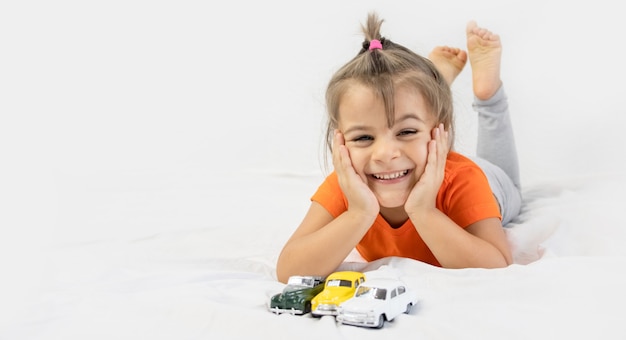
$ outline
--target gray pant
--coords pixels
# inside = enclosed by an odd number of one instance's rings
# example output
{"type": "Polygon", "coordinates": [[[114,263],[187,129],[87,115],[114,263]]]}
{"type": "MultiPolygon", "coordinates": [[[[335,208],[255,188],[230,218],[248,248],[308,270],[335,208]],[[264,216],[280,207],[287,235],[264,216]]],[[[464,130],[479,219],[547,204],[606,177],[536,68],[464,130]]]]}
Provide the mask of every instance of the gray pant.
{"type": "Polygon", "coordinates": [[[507,97],[502,86],[490,99],[483,101],[475,98],[472,106],[478,114],[477,157],[472,158],[481,168],[487,177],[493,193],[498,202],[502,216],[502,223],[504,227],[519,214],[522,201],[519,168],[514,136],[509,114],[507,97]]]}

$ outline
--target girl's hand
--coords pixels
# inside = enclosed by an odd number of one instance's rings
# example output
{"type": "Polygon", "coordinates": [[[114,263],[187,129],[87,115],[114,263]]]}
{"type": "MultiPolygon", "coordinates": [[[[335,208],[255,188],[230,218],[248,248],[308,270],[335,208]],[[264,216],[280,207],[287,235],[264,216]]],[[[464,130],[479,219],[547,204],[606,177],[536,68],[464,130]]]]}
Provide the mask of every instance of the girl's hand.
{"type": "Polygon", "coordinates": [[[335,130],[332,152],[333,162],[334,168],[338,176],[338,180],[341,188],[348,201],[348,209],[352,211],[359,211],[367,214],[378,215],[380,207],[376,197],[367,184],[356,172],[353,168],[349,152],[345,144],[345,140],[343,135],[340,131],[335,130]]]}
{"type": "Polygon", "coordinates": [[[414,213],[428,209],[436,209],[436,198],[444,178],[445,168],[449,146],[449,132],[444,130],[443,123],[431,130],[432,139],[428,144],[428,151],[427,162],[423,173],[409,195],[405,204],[405,210],[410,217],[414,213]]]}

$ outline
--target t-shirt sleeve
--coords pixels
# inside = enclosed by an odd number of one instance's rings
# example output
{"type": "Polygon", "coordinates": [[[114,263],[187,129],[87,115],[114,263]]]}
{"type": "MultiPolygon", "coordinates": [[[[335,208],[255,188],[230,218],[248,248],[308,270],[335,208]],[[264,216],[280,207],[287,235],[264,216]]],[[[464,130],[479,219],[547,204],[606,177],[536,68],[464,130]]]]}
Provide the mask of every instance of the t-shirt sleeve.
{"type": "Polygon", "coordinates": [[[495,217],[501,219],[501,216],[498,204],[492,192],[487,179],[481,169],[477,166],[464,166],[456,171],[452,174],[446,174],[442,189],[439,193],[438,198],[442,211],[460,226],[464,229],[471,224],[487,218],[491,218],[495,217]]]}
{"type": "Polygon", "coordinates": [[[337,176],[335,172],[333,172],[327,176],[323,183],[319,186],[317,190],[311,198],[311,201],[317,202],[325,208],[333,217],[337,217],[347,210],[347,203],[339,185],[337,176]]]}

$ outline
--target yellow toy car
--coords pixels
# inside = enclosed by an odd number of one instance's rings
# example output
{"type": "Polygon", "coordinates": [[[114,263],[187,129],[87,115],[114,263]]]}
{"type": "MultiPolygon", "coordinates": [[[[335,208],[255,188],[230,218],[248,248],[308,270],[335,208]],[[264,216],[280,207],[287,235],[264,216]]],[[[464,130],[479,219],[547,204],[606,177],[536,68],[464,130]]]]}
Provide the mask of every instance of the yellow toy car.
{"type": "Polygon", "coordinates": [[[326,315],[337,315],[337,309],[340,304],[353,297],[357,287],[365,281],[365,276],[362,272],[348,271],[342,271],[333,273],[327,277],[323,290],[311,300],[311,314],[315,317],[320,317],[326,315]]]}

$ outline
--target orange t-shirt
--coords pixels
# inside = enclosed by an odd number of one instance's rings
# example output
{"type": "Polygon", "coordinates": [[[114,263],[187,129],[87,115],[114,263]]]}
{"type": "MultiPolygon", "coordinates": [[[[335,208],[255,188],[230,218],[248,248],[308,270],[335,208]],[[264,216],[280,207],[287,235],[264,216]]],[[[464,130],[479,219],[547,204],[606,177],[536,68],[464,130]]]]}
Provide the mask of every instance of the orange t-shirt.
{"type": "MultiPolygon", "coordinates": [[[[462,228],[481,220],[494,217],[501,218],[498,204],[491,190],[487,179],[483,172],[473,161],[455,152],[449,152],[447,159],[444,178],[436,199],[436,207],[462,228]]],[[[374,223],[358,244],[356,248],[365,260],[370,261],[390,256],[395,256],[411,258],[434,265],[440,266],[440,264],[419,235],[410,219],[398,228],[392,228],[379,213],[374,223]]],[[[339,185],[336,172],[332,172],[319,187],[311,200],[319,203],[335,218],[347,210],[347,201],[339,185]]]]}

